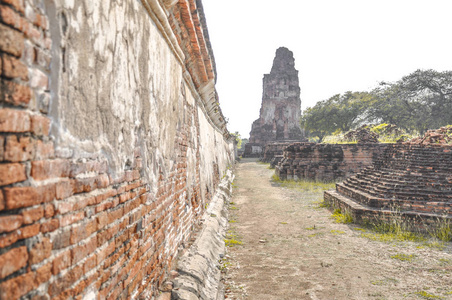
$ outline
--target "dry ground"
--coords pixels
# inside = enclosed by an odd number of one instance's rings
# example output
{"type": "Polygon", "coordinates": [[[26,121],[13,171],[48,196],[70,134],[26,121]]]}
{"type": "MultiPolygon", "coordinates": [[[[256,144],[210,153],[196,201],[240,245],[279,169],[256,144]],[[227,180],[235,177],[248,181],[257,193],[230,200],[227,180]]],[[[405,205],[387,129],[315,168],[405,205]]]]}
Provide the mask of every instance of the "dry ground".
{"type": "Polygon", "coordinates": [[[253,160],[245,159],[237,165],[234,192],[230,209],[230,232],[233,242],[243,242],[228,248],[228,254],[223,264],[227,299],[327,299],[452,299],[452,247],[450,242],[441,247],[432,241],[424,242],[385,242],[373,240],[362,235],[374,236],[373,232],[355,225],[336,223],[328,209],[319,207],[319,203],[322,199],[322,192],[309,192],[285,188],[270,180],[275,170],[270,170],[267,164],[261,164],[253,160]]]}

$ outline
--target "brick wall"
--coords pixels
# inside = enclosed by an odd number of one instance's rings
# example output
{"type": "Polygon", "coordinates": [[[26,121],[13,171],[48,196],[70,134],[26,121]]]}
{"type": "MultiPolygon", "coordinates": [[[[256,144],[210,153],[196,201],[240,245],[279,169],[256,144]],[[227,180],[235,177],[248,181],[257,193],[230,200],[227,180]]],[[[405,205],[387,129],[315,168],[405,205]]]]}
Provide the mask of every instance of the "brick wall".
{"type": "MultiPolygon", "coordinates": [[[[156,294],[159,285],[173,265],[176,257],[190,239],[193,229],[217,188],[219,180],[232,160],[232,144],[220,115],[209,115],[206,106],[218,97],[213,89],[207,98],[198,90],[211,81],[212,65],[207,66],[210,78],[197,75],[200,69],[190,68],[195,84],[183,74],[186,66],[197,54],[185,52],[186,60],[181,62],[165,48],[170,48],[158,34],[153,42],[161,44],[160,48],[144,48],[152,56],[165,55],[178,66],[171,74],[159,71],[151,76],[182,78],[175,93],[178,105],[162,108],[163,100],[155,96],[159,110],[151,106],[141,125],[134,127],[138,120],[133,117],[108,124],[112,136],[103,133],[108,129],[95,125],[107,121],[100,112],[114,113],[119,108],[83,109],[90,106],[97,96],[87,97],[79,78],[90,76],[89,70],[74,66],[71,44],[77,35],[84,37],[85,33],[71,29],[82,26],[75,17],[80,9],[89,11],[87,2],[66,7],[57,1],[21,0],[0,0],[0,187],[0,299],[105,299],[148,298],[156,294]],[[165,139],[165,133],[156,132],[155,125],[148,122],[157,113],[167,124],[161,129],[177,128],[169,141],[159,140],[155,145],[149,141],[154,134],[165,139]],[[70,35],[66,37],[51,36],[59,26],[68,26],[70,35]],[[60,23],[54,16],[65,11],[70,24],[60,23]],[[98,140],[109,140],[98,149],[92,146],[98,140]],[[146,134],[138,135],[138,128],[148,127],[146,134]],[[116,142],[119,135],[124,135],[124,142],[116,142]],[[70,89],[82,91],[83,97],[70,89]]],[[[149,103],[147,92],[138,93],[125,87],[123,93],[133,99],[126,108],[149,103]]],[[[128,9],[138,11],[149,27],[158,28],[140,3],[129,4],[128,9]]],[[[123,98],[113,93],[107,96],[112,106],[120,104],[123,98]]],[[[84,61],[97,60],[93,52],[87,50],[80,54],[84,61]]],[[[128,64],[142,76],[140,66],[132,62],[128,64]]],[[[89,49],[92,41],[87,37],[86,43],[80,46],[89,49]]],[[[121,85],[121,80],[113,77],[111,85],[121,85]]],[[[164,93],[162,86],[157,86],[155,93],[164,93]]],[[[118,113],[129,114],[128,109],[118,113]]],[[[198,42],[203,38],[198,32],[198,42]]],[[[106,72],[101,77],[110,78],[106,72]]]]}
{"type": "Polygon", "coordinates": [[[347,177],[356,173],[363,168],[372,164],[383,152],[386,147],[386,144],[326,144],[304,143],[294,143],[285,149],[283,153],[283,158],[276,167],[276,173],[282,180],[289,179],[297,180],[303,178],[315,180],[330,181],[347,177]]]}

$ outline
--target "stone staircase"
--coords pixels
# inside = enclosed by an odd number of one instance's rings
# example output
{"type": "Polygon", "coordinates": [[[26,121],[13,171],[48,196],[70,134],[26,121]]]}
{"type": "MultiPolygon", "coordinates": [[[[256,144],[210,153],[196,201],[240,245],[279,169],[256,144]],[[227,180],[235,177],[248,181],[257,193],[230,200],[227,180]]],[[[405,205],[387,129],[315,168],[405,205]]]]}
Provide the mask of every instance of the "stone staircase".
{"type": "Polygon", "coordinates": [[[325,191],[325,201],[331,203],[335,206],[350,210],[358,221],[365,219],[385,217],[395,212],[410,218],[421,218],[423,222],[430,223],[442,216],[452,220],[452,145],[423,145],[397,144],[388,146],[383,155],[370,166],[363,169],[358,173],[348,178],[343,182],[336,185],[336,191],[325,191]]]}

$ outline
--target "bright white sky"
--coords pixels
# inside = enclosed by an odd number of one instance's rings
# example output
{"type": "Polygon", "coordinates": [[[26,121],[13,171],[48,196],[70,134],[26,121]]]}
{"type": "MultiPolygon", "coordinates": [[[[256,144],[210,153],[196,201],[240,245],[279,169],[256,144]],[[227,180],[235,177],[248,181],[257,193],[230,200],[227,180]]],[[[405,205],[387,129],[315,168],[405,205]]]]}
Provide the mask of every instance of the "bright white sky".
{"type": "Polygon", "coordinates": [[[296,68],[299,72],[302,108],[313,106],[316,102],[347,91],[364,91],[372,89],[381,81],[395,81],[417,69],[452,70],[452,0],[267,0],[202,0],[217,68],[217,88],[223,113],[229,120],[228,129],[232,132],[239,131],[243,138],[249,137],[252,122],[258,118],[262,97],[262,77],[270,72],[277,47],[285,46],[294,53],[296,68]]]}

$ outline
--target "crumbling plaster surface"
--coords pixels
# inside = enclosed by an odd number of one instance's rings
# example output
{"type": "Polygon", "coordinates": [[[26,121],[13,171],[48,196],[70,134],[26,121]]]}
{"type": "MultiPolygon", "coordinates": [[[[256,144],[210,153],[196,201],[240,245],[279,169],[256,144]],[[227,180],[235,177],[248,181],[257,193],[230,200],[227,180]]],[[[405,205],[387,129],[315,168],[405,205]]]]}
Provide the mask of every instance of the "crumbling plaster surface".
{"type": "MultiPolygon", "coordinates": [[[[147,162],[147,175],[151,184],[156,181],[160,171],[164,174],[173,171],[173,164],[178,154],[175,146],[177,132],[181,130],[181,126],[189,126],[191,148],[188,155],[196,155],[198,129],[193,119],[188,125],[185,104],[196,107],[196,101],[183,76],[183,67],[158,29],[144,9],[140,1],[77,1],[49,0],[49,6],[53,6],[51,19],[54,29],[52,33],[54,43],[53,50],[52,86],[53,100],[50,113],[53,118],[52,132],[56,139],[56,143],[61,152],[77,158],[99,154],[108,156],[113,173],[122,170],[128,162],[136,145],[140,145],[147,162]]],[[[222,137],[207,121],[203,122],[204,114],[199,112],[202,153],[217,152],[226,157],[227,146],[222,137]]],[[[211,177],[213,153],[201,156],[205,170],[204,177],[211,177]]],[[[193,172],[195,158],[191,156],[189,166],[193,172]]]]}

